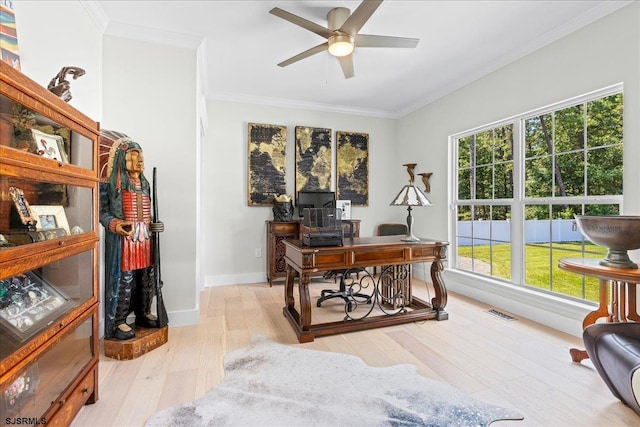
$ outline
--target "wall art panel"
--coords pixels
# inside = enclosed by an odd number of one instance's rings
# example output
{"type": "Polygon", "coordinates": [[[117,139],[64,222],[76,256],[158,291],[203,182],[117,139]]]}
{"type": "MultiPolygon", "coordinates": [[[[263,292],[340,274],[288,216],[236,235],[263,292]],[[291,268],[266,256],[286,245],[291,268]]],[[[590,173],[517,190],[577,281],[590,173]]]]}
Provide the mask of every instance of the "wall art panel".
{"type": "Polygon", "coordinates": [[[286,136],[287,130],[285,126],[264,124],[249,123],[248,130],[248,206],[272,206],[275,195],[286,194],[286,136]]]}
{"type": "Polygon", "coordinates": [[[337,183],[337,198],[343,200],[351,200],[352,206],[368,206],[368,199],[369,191],[368,187],[369,167],[368,144],[369,146],[369,135],[364,133],[360,133],[337,131],[336,134],[337,151],[336,155],[337,161],[336,175],[337,183]]]}
{"type": "Polygon", "coordinates": [[[295,178],[296,200],[299,191],[331,191],[332,146],[331,135],[331,129],[296,126],[295,131],[296,136],[295,141],[295,163],[296,169],[295,178]]]}

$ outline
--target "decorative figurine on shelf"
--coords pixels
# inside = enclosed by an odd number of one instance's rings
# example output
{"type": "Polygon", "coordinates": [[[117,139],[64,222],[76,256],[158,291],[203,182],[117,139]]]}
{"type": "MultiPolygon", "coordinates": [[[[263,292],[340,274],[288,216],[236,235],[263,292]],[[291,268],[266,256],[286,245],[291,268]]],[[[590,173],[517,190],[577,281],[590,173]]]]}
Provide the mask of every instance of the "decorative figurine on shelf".
{"type": "Polygon", "coordinates": [[[429,179],[433,173],[432,172],[429,172],[425,173],[420,173],[417,175],[421,176],[423,184],[424,184],[425,188],[425,192],[428,193],[430,192],[430,186],[429,179]]]}
{"type": "Polygon", "coordinates": [[[293,205],[291,197],[285,194],[274,197],[273,208],[274,221],[293,221],[293,205]]]}
{"type": "Polygon", "coordinates": [[[152,209],[149,183],[144,175],[144,158],[140,145],[124,134],[104,130],[101,137],[100,223],[105,227],[105,338],[125,340],[135,337],[135,330],[125,322],[131,312],[135,312],[135,325],[146,328],[162,328],[167,325],[166,311],[162,302],[157,274],[160,268],[154,261],[152,232],[163,231],[163,223],[152,222],[152,209]],[[153,296],[158,296],[157,316],[151,313],[153,296]]]}
{"type": "Polygon", "coordinates": [[[70,101],[72,98],[70,91],[70,82],[66,80],[67,74],[73,75],[71,77],[75,80],[85,74],[85,70],[75,66],[64,66],[61,70],[50,82],[47,89],[61,98],[66,102],[70,101]]]}

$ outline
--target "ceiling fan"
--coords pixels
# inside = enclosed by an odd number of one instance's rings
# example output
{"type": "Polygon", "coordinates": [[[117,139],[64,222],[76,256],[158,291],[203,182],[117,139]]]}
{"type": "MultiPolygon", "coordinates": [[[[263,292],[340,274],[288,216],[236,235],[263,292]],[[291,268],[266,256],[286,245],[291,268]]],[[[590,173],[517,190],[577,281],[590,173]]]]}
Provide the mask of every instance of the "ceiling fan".
{"type": "Polygon", "coordinates": [[[354,77],[353,52],[356,47],[380,47],[403,48],[415,48],[420,39],[360,34],[360,30],[384,0],[363,0],[352,14],[348,8],[340,7],[331,9],[327,15],[327,28],[279,8],[273,8],[270,13],[323,37],[328,41],[311,48],[278,64],[281,67],[285,67],[310,56],[325,51],[338,58],[344,75],[346,79],[354,77]]]}

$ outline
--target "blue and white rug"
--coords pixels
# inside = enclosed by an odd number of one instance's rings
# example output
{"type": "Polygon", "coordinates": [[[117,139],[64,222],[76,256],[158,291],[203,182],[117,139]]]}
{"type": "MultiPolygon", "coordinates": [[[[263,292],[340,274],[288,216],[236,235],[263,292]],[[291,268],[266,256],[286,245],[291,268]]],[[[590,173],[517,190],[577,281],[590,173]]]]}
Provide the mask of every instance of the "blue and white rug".
{"type": "Polygon", "coordinates": [[[381,368],[367,366],[360,358],[344,354],[302,349],[274,343],[263,336],[254,336],[249,346],[225,355],[225,379],[201,398],[189,403],[167,408],[153,415],[147,422],[146,427],[195,426],[257,426],[328,426],[332,427],[347,426],[486,426],[497,420],[520,420],[524,417],[516,411],[492,405],[467,397],[450,385],[420,376],[413,365],[398,365],[381,368]]]}

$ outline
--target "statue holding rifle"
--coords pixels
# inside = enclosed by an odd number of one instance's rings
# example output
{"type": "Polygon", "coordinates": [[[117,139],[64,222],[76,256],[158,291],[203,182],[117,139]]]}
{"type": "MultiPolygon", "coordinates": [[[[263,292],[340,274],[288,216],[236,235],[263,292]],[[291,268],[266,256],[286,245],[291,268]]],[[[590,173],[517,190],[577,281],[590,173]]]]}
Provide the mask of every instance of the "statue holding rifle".
{"type": "Polygon", "coordinates": [[[135,325],[144,328],[163,328],[168,323],[166,311],[162,300],[160,275],[158,233],[163,231],[163,224],[157,220],[157,203],[155,199],[155,182],[153,206],[155,211],[152,217],[151,188],[144,174],[144,159],[142,150],[139,144],[123,134],[111,131],[103,131],[101,142],[100,222],[105,228],[105,339],[127,340],[135,337],[135,331],[126,321],[132,311],[135,315],[135,325]],[[157,301],[156,314],[152,313],[152,303],[155,295],[157,301]]]}

